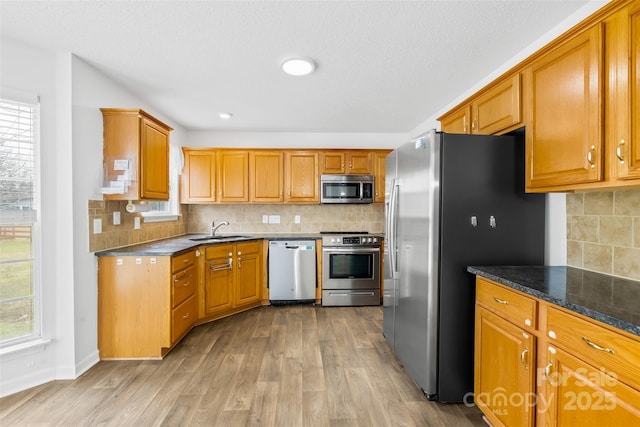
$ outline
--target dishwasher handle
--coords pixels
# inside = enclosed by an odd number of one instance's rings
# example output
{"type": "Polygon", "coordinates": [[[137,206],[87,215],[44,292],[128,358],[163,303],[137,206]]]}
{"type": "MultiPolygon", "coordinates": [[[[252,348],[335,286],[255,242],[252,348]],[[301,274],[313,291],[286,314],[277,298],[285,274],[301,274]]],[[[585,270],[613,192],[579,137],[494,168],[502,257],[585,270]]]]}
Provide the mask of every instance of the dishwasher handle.
{"type": "Polygon", "coordinates": [[[300,248],[300,246],[285,246],[285,249],[294,250],[296,250],[300,248]]]}

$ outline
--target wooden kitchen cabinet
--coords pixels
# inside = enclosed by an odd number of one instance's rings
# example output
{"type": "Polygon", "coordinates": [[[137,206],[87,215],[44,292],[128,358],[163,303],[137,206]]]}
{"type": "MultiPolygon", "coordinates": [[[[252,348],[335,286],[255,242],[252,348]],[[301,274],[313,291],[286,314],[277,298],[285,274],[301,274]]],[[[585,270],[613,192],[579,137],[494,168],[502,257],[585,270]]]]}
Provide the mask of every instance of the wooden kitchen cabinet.
{"type": "Polygon", "coordinates": [[[640,417],[640,338],[626,332],[550,303],[538,299],[481,277],[476,278],[477,297],[476,310],[474,367],[474,400],[493,426],[534,425],[541,427],[572,426],[635,425],[640,417]],[[536,399],[536,406],[532,406],[532,398],[536,399]]]}
{"type": "Polygon", "coordinates": [[[192,204],[205,203],[212,203],[216,201],[216,151],[208,149],[191,149],[183,148],[184,166],[181,174],[180,189],[180,202],[192,204]]]}
{"type": "Polygon", "coordinates": [[[603,126],[602,122],[603,78],[603,24],[597,24],[563,43],[531,64],[525,71],[527,89],[530,95],[526,134],[526,186],[528,190],[557,186],[595,182],[603,180],[603,126]]]}
{"type": "Polygon", "coordinates": [[[636,1],[621,10],[605,21],[605,32],[606,36],[605,47],[605,69],[608,74],[607,82],[608,86],[607,96],[605,100],[605,132],[610,171],[609,178],[620,185],[631,184],[638,184],[636,180],[640,179],[640,2],[636,1]]]}
{"type": "Polygon", "coordinates": [[[250,201],[257,203],[282,203],[284,200],[284,151],[251,151],[249,159],[249,185],[250,201]]]}
{"type": "Polygon", "coordinates": [[[519,72],[510,77],[504,79],[473,98],[470,103],[447,114],[440,118],[442,131],[447,133],[480,134],[487,135],[499,133],[508,129],[512,129],[522,123],[521,77],[519,72]]]}
{"type": "Polygon", "coordinates": [[[108,200],[169,200],[169,134],[173,129],[142,110],[134,109],[100,108],[103,115],[103,153],[104,183],[105,187],[112,187],[116,185],[124,185],[120,194],[105,194],[104,198],[108,200]]]}
{"type": "Polygon", "coordinates": [[[249,152],[244,150],[219,150],[217,159],[218,171],[217,183],[218,199],[219,202],[232,202],[236,203],[249,201],[249,152]]]}
{"type": "Polygon", "coordinates": [[[374,160],[374,203],[385,203],[385,196],[386,158],[391,150],[380,150],[373,153],[374,160]]]}
{"type": "Polygon", "coordinates": [[[534,396],[535,387],[536,337],[530,332],[517,325],[533,324],[531,318],[536,316],[528,309],[535,306],[534,300],[510,291],[479,278],[477,282],[477,299],[475,319],[474,386],[474,402],[481,409],[493,426],[533,426],[535,413],[534,396]]]}
{"type": "Polygon", "coordinates": [[[333,150],[331,151],[323,151],[320,155],[320,174],[363,174],[368,175],[373,173],[373,152],[366,150],[333,150]]]}
{"type": "Polygon", "coordinates": [[[198,277],[196,263],[198,252],[194,250],[177,256],[103,256],[98,258],[98,346],[101,359],[160,359],[190,330],[197,318],[197,299],[198,277]]]}
{"type": "Polygon", "coordinates": [[[446,133],[467,134],[471,133],[471,105],[464,105],[464,106],[446,114],[438,119],[441,123],[441,130],[446,133]]]}
{"type": "Polygon", "coordinates": [[[319,191],[319,169],[318,165],[319,159],[319,153],[316,151],[285,151],[285,202],[292,203],[319,203],[320,199],[319,191]]]}
{"type": "Polygon", "coordinates": [[[263,271],[262,246],[262,241],[251,241],[234,244],[213,245],[205,248],[204,281],[201,287],[201,302],[199,310],[199,318],[206,320],[211,320],[261,305],[261,291],[263,271]]]}

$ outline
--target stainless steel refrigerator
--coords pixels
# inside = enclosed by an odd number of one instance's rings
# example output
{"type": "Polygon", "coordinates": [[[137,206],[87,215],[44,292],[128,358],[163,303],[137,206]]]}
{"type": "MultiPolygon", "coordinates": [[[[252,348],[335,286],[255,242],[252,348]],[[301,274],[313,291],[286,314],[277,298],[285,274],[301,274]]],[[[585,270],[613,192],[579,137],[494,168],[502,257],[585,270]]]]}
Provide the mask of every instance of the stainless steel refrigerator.
{"type": "Polygon", "coordinates": [[[383,333],[407,372],[430,400],[445,402],[461,402],[473,388],[473,348],[475,277],[466,271],[467,265],[544,265],[544,235],[545,199],[543,194],[524,194],[524,133],[520,130],[506,137],[448,134],[432,131],[398,148],[388,155],[386,161],[385,202],[386,212],[383,314],[383,333]]]}

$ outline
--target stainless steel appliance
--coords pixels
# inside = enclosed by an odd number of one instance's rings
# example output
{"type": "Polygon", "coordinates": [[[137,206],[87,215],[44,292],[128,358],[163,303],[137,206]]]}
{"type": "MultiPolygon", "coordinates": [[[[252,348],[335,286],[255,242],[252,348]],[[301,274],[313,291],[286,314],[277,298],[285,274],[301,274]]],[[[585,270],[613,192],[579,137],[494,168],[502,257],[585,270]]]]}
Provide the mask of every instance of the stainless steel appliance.
{"type": "Polygon", "coordinates": [[[545,199],[543,194],[524,194],[524,141],[522,130],[510,136],[454,135],[431,131],[422,137],[403,145],[387,156],[385,190],[386,194],[385,271],[383,303],[383,333],[406,370],[429,399],[447,402],[461,402],[466,393],[473,391],[473,373],[474,277],[466,272],[467,265],[544,265],[544,235],[545,199]]]}
{"type": "Polygon", "coordinates": [[[310,302],[315,302],[315,297],[317,284],[316,273],[316,246],[314,240],[270,240],[269,244],[268,261],[268,276],[269,298],[272,304],[280,304],[310,302]]]}
{"type": "Polygon", "coordinates": [[[374,177],[371,175],[337,175],[323,174],[321,177],[321,203],[326,204],[362,204],[373,203],[374,192],[374,177]]]}
{"type": "Polygon", "coordinates": [[[380,289],[381,285],[380,270],[380,238],[364,234],[330,234],[322,237],[322,306],[347,306],[380,305],[380,289]]]}

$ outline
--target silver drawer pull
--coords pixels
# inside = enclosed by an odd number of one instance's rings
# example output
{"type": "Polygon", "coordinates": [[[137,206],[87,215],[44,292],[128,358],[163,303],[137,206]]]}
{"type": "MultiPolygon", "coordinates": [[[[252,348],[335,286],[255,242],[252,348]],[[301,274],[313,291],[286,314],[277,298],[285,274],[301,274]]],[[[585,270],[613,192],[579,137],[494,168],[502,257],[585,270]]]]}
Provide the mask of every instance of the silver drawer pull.
{"type": "Polygon", "coordinates": [[[591,341],[585,337],[583,335],[582,339],[586,344],[595,349],[601,351],[606,352],[610,354],[615,355],[615,351],[613,349],[602,347],[591,341]]]}
{"type": "Polygon", "coordinates": [[[211,271],[216,271],[231,270],[232,268],[232,258],[229,258],[228,262],[225,264],[220,265],[216,265],[212,262],[209,262],[211,271]]]}
{"type": "Polygon", "coordinates": [[[508,305],[508,301],[500,299],[501,298],[493,297],[494,301],[495,301],[500,304],[507,305],[508,305]]]}

